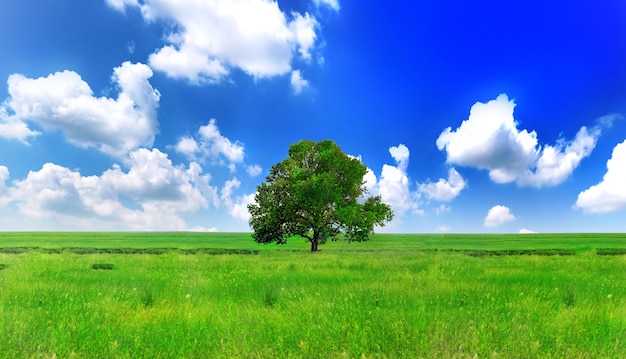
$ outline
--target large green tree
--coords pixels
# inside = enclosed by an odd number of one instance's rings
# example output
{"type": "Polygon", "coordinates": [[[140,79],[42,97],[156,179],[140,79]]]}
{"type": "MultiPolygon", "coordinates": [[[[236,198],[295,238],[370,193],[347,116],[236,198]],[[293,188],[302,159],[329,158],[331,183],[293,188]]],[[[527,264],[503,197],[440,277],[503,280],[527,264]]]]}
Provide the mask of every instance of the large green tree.
{"type": "Polygon", "coordinates": [[[375,225],[382,226],[393,218],[390,206],[382,202],[380,196],[370,196],[366,198],[367,191],[364,185],[364,176],[368,168],[359,160],[343,153],[337,144],[329,140],[317,142],[303,140],[290,146],[287,159],[273,166],[265,182],[258,186],[254,203],[248,205],[251,226],[254,231],[253,238],[258,243],[275,243],[284,244],[288,238],[296,235],[307,239],[311,244],[311,251],[316,253],[319,244],[324,244],[328,239],[335,240],[341,237],[349,241],[366,241],[373,232],[375,225]]]}

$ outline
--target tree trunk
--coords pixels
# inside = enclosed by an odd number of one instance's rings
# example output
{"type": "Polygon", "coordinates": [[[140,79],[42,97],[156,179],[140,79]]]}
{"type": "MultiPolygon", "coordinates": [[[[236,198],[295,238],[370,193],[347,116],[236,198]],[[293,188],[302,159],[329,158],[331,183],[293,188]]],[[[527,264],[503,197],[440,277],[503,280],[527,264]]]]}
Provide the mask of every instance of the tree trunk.
{"type": "Polygon", "coordinates": [[[318,251],[319,234],[315,231],[313,237],[311,241],[311,252],[313,253],[318,251]]]}

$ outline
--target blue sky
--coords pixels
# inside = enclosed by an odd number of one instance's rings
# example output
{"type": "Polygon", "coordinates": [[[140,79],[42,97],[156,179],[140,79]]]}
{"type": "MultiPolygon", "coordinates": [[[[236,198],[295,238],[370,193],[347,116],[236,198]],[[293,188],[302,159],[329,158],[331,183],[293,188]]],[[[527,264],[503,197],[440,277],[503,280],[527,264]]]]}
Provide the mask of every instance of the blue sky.
{"type": "Polygon", "coordinates": [[[622,1],[588,2],[419,1],[396,4],[341,0],[273,1],[110,0],[74,1],[3,0],[0,6],[0,230],[154,230],[249,231],[245,207],[273,164],[285,158],[289,145],[301,139],[334,139],[350,155],[359,156],[370,170],[364,179],[370,192],[381,197],[394,208],[395,220],[380,231],[429,233],[608,232],[626,232],[626,6],[622,1]]]}

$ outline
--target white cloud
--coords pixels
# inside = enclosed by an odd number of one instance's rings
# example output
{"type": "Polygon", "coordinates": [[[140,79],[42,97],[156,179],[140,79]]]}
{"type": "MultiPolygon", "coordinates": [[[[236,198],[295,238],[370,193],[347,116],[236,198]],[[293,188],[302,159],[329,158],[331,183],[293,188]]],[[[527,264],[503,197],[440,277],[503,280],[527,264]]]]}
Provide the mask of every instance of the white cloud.
{"type": "Polygon", "coordinates": [[[201,166],[195,162],[190,163],[186,172],[191,182],[198,190],[202,193],[203,197],[212,202],[215,207],[219,206],[219,201],[216,187],[209,185],[212,176],[208,173],[202,174],[203,170],[201,166]]]}
{"type": "Polygon", "coordinates": [[[298,45],[298,52],[304,60],[310,60],[312,56],[310,52],[315,42],[317,35],[315,31],[319,25],[315,18],[311,16],[307,13],[303,16],[297,13],[293,13],[294,20],[289,24],[289,28],[295,38],[295,40],[298,45]]]}
{"type": "Polygon", "coordinates": [[[250,217],[248,210],[247,205],[253,203],[255,200],[256,193],[252,193],[247,195],[240,197],[234,202],[229,210],[229,214],[234,218],[247,221],[250,217]]]}
{"type": "Polygon", "coordinates": [[[225,157],[233,163],[238,163],[243,161],[244,155],[244,145],[238,142],[233,143],[226,137],[222,136],[216,124],[216,120],[211,118],[209,124],[200,127],[199,131],[201,142],[201,147],[204,153],[214,158],[216,158],[221,155],[225,157]]]}
{"type": "Polygon", "coordinates": [[[182,137],[173,148],[178,152],[183,154],[192,160],[209,158],[213,162],[228,166],[233,172],[235,168],[235,164],[243,162],[245,152],[243,144],[237,141],[233,142],[229,139],[221,134],[215,119],[211,119],[208,124],[199,128],[197,138],[187,137],[182,137]],[[228,164],[224,162],[224,158],[230,162],[228,164]]]}
{"type": "Polygon", "coordinates": [[[375,173],[368,167],[363,179],[364,183],[364,186],[369,194],[374,195],[378,195],[377,179],[375,173]]]}
{"type": "Polygon", "coordinates": [[[136,0],[106,0],[106,3],[110,6],[119,11],[124,11],[126,6],[130,6],[130,7],[134,6],[138,6],[138,1],[136,0]]]}
{"type": "Polygon", "coordinates": [[[446,151],[448,163],[488,170],[491,179],[498,183],[507,183],[515,181],[518,185],[539,187],[558,185],[570,176],[581,160],[591,153],[600,134],[600,126],[589,130],[583,126],[572,141],[559,140],[554,146],[549,145],[539,146],[536,131],[518,130],[518,124],[513,117],[514,101],[509,99],[504,93],[485,104],[479,102],[472,106],[469,117],[454,132],[450,127],[445,129],[436,141],[438,148],[446,151]]]}
{"type": "Polygon", "coordinates": [[[319,6],[324,5],[328,6],[334,10],[337,11],[341,10],[340,9],[340,5],[338,1],[339,0],[314,0],[315,4],[319,7],[319,6]]]}
{"type": "Polygon", "coordinates": [[[234,190],[240,187],[241,183],[235,176],[233,179],[227,181],[221,191],[221,197],[220,195],[221,200],[226,206],[231,207],[232,205],[232,201],[231,197],[234,190]]]}
{"type": "Polygon", "coordinates": [[[410,190],[410,182],[406,170],[408,164],[410,152],[404,144],[400,144],[389,148],[389,152],[396,162],[397,166],[388,165],[388,164],[383,165],[380,179],[377,179],[373,171],[369,169],[364,177],[365,186],[371,195],[380,195],[383,202],[391,206],[395,217],[394,221],[399,220],[407,211],[411,210],[415,213],[424,213],[418,207],[419,194],[410,190]]]}
{"type": "Polygon", "coordinates": [[[451,212],[452,208],[443,204],[441,204],[435,211],[437,215],[443,215],[443,214],[451,212]]]}
{"type": "Polygon", "coordinates": [[[262,168],[258,165],[254,164],[256,165],[251,165],[247,166],[246,170],[248,174],[252,177],[256,177],[261,174],[262,170],[262,168]]]}
{"type": "Polygon", "coordinates": [[[189,229],[188,230],[188,231],[193,232],[218,232],[218,229],[215,227],[206,228],[201,226],[196,226],[189,229]]]}
{"type": "Polygon", "coordinates": [[[555,146],[545,145],[535,165],[534,171],[528,171],[518,179],[518,184],[539,187],[546,185],[551,186],[557,185],[563,182],[572,174],[583,158],[589,156],[595,147],[597,140],[600,135],[599,127],[595,127],[590,130],[583,126],[578,132],[574,140],[569,142],[559,140],[555,146]]]}
{"type": "Polygon", "coordinates": [[[615,146],[612,153],[612,157],[607,161],[607,172],[605,173],[601,182],[579,193],[575,206],[586,212],[595,213],[602,213],[618,211],[626,208],[626,140],[615,146]]]}
{"type": "Polygon", "coordinates": [[[472,106],[468,120],[463,121],[460,127],[454,131],[450,128],[445,129],[436,142],[438,149],[447,151],[447,163],[454,163],[464,166],[470,166],[489,170],[493,180],[500,182],[507,182],[514,180],[520,168],[524,170],[536,160],[536,132],[518,131],[516,122],[513,117],[514,101],[509,101],[507,95],[501,95],[496,99],[484,104],[479,102],[472,106]]]}
{"type": "Polygon", "coordinates": [[[419,191],[431,199],[435,199],[439,201],[450,201],[458,196],[467,184],[460,174],[453,168],[451,168],[448,173],[448,180],[440,179],[436,183],[428,182],[423,184],[419,184],[419,191]]]}
{"type": "MultiPolygon", "coordinates": [[[[449,201],[459,195],[466,185],[465,179],[452,167],[448,172],[448,179],[440,179],[435,183],[428,182],[423,184],[416,183],[417,189],[413,190],[407,172],[410,156],[410,152],[407,146],[403,144],[389,147],[389,153],[397,165],[384,164],[379,179],[372,169],[368,168],[363,178],[363,184],[369,194],[373,196],[380,195],[383,202],[391,206],[394,213],[394,220],[389,224],[392,226],[402,222],[402,217],[408,212],[414,214],[423,215],[425,211],[419,207],[422,196],[441,201],[449,201]]],[[[435,211],[438,216],[451,211],[450,207],[441,204],[435,211]]],[[[351,156],[360,160],[362,158],[351,156]]]]}
{"type": "Polygon", "coordinates": [[[438,227],[437,228],[437,232],[439,232],[446,233],[451,231],[452,229],[452,227],[448,225],[442,225],[438,227]]]}
{"type": "Polygon", "coordinates": [[[453,168],[449,172],[449,180],[440,179],[437,183],[418,184],[418,189],[414,191],[411,190],[411,183],[407,174],[407,170],[410,156],[410,152],[407,146],[402,143],[397,146],[393,146],[389,148],[389,153],[396,162],[396,166],[385,164],[382,168],[380,178],[377,178],[374,172],[369,167],[363,179],[365,187],[371,195],[380,195],[383,202],[391,206],[394,213],[394,222],[400,222],[402,217],[409,211],[415,214],[424,214],[423,210],[419,208],[419,202],[423,193],[430,198],[448,201],[456,197],[465,186],[465,182],[461,176],[453,168]]]}
{"type": "Polygon", "coordinates": [[[399,144],[398,146],[393,146],[388,149],[391,155],[397,163],[399,168],[403,171],[406,171],[408,165],[410,153],[409,149],[403,144],[399,144]]]}
{"type": "Polygon", "coordinates": [[[9,115],[4,105],[0,104],[0,137],[7,139],[12,139],[17,140],[27,145],[29,137],[34,137],[40,134],[38,131],[31,130],[26,123],[19,119],[9,115]]]}
{"type": "Polygon", "coordinates": [[[611,128],[616,120],[623,120],[624,116],[618,113],[614,113],[612,114],[606,115],[599,118],[597,120],[598,125],[604,128],[611,128]]]}
{"type": "Polygon", "coordinates": [[[228,209],[228,213],[234,218],[241,220],[249,220],[249,215],[247,205],[254,202],[256,193],[253,193],[241,196],[233,200],[232,197],[234,190],[240,187],[241,183],[235,176],[233,179],[227,181],[222,189],[220,198],[222,202],[228,209]]]}
{"type": "MultiPolygon", "coordinates": [[[[209,185],[210,175],[202,174],[202,170],[198,164],[192,163],[187,167],[173,165],[166,155],[157,150],[140,149],[130,153],[125,160],[129,172],[124,172],[118,164],[100,176],[83,176],[79,172],[48,162],[38,171],[30,171],[25,179],[14,181],[12,186],[4,189],[5,194],[0,193],[2,201],[15,203],[20,213],[25,216],[40,219],[51,219],[72,228],[82,228],[89,230],[186,230],[186,224],[182,216],[207,207],[211,201],[216,206],[220,204],[216,188],[209,185]]],[[[0,170],[0,174],[3,178],[8,177],[8,173],[0,170]]]]}
{"type": "Polygon", "coordinates": [[[5,182],[9,177],[9,171],[7,167],[5,166],[0,165],[0,191],[5,188],[5,182]]]}
{"type": "Polygon", "coordinates": [[[196,154],[200,149],[196,140],[190,137],[185,137],[180,139],[178,143],[174,146],[175,151],[183,154],[189,158],[195,158],[196,154]]]}
{"type": "Polygon", "coordinates": [[[164,20],[173,23],[172,32],[166,35],[166,45],[149,56],[149,63],[154,69],[165,72],[169,77],[188,80],[193,83],[217,82],[230,73],[231,69],[238,68],[257,78],[261,78],[287,74],[292,70],[291,63],[295,55],[305,60],[310,59],[317,35],[319,25],[314,17],[307,13],[303,14],[296,13],[286,14],[280,10],[277,2],[266,0],[248,0],[232,1],[210,0],[204,1],[185,0],[108,0],[108,5],[121,12],[126,6],[139,7],[146,21],[164,20]]]}
{"type": "Polygon", "coordinates": [[[7,167],[5,166],[1,166],[0,164],[0,206],[3,206],[10,201],[9,200],[7,196],[7,191],[6,183],[5,183],[9,178],[9,171],[7,167]]]}
{"type": "Polygon", "coordinates": [[[122,207],[113,194],[107,191],[101,184],[100,179],[96,176],[83,177],[79,173],[52,163],[45,163],[39,171],[30,171],[25,179],[21,181],[15,181],[13,187],[9,188],[9,198],[17,202],[20,213],[28,217],[41,218],[72,216],[80,217],[90,212],[104,218],[120,214],[129,211],[125,207],[123,212],[122,207]]]}
{"type": "Polygon", "coordinates": [[[291,85],[293,89],[295,94],[300,94],[303,90],[309,86],[309,82],[301,77],[301,74],[299,70],[293,70],[291,76],[291,85]]]}
{"type": "Polygon", "coordinates": [[[194,84],[200,84],[205,82],[212,83],[218,82],[229,73],[222,63],[216,59],[209,59],[200,51],[183,48],[179,50],[173,46],[169,45],[162,48],[155,53],[149,56],[149,63],[152,68],[164,72],[170,77],[177,79],[185,79],[194,84]]]}
{"type": "Polygon", "coordinates": [[[496,205],[489,210],[487,215],[484,221],[484,227],[497,227],[509,222],[513,221],[516,219],[514,215],[510,213],[510,209],[508,207],[500,205],[496,205]]]}
{"type": "Polygon", "coordinates": [[[400,217],[409,210],[416,206],[412,200],[409,185],[409,180],[407,175],[401,168],[385,164],[382,169],[381,176],[378,182],[378,189],[383,201],[391,206],[395,214],[400,217]]]}
{"type": "Polygon", "coordinates": [[[57,72],[46,77],[31,79],[19,74],[10,75],[8,81],[8,92],[10,96],[0,108],[0,124],[10,137],[23,141],[37,133],[26,126],[26,122],[33,122],[47,130],[60,130],[69,142],[79,147],[85,148],[92,147],[113,156],[122,156],[130,151],[143,146],[151,146],[158,129],[156,114],[160,96],[159,92],[153,88],[147,80],[153,75],[149,67],[141,63],[133,64],[126,62],[114,69],[112,80],[120,90],[117,99],[102,97],[94,97],[90,87],[77,73],[70,71],[57,72]],[[9,115],[8,109],[14,114],[9,115]]]}
{"type": "Polygon", "coordinates": [[[520,229],[518,233],[521,234],[531,234],[538,233],[534,231],[529,229],[523,228],[521,229],[520,229]]]}
{"type": "Polygon", "coordinates": [[[168,156],[157,149],[148,150],[143,148],[130,153],[126,161],[129,171],[125,172],[117,165],[103,173],[101,180],[106,187],[115,191],[118,195],[122,195],[145,202],[149,201],[180,213],[191,213],[202,207],[207,207],[209,199],[215,203],[216,189],[211,187],[203,194],[201,189],[206,190],[202,185],[207,184],[210,179],[209,175],[197,176],[201,170],[197,164],[191,163],[188,168],[174,166],[168,156]]]}

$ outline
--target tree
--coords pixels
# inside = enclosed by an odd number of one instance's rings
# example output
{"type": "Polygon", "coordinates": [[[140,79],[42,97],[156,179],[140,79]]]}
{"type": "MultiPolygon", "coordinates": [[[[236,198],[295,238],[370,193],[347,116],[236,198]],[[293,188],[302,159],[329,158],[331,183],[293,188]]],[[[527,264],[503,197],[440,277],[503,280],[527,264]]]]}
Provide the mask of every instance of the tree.
{"type": "Polygon", "coordinates": [[[380,196],[372,196],[365,198],[367,194],[363,179],[368,169],[360,160],[345,154],[333,141],[325,140],[318,142],[305,140],[291,145],[288,152],[288,158],[274,165],[266,179],[258,188],[254,203],[249,204],[250,224],[254,231],[253,238],[258,243],[273,243],[284,244],[288,238],[296,235],[307,239],[311,244],[311,251],[316,253],[319,244],[324,244],[328,239],[337,240],[341,235],[345,240],[360,242],[368,240],[376,225],[382,226],[393,218],[393,214],[389,206],[381,201],[380,196]]]}

